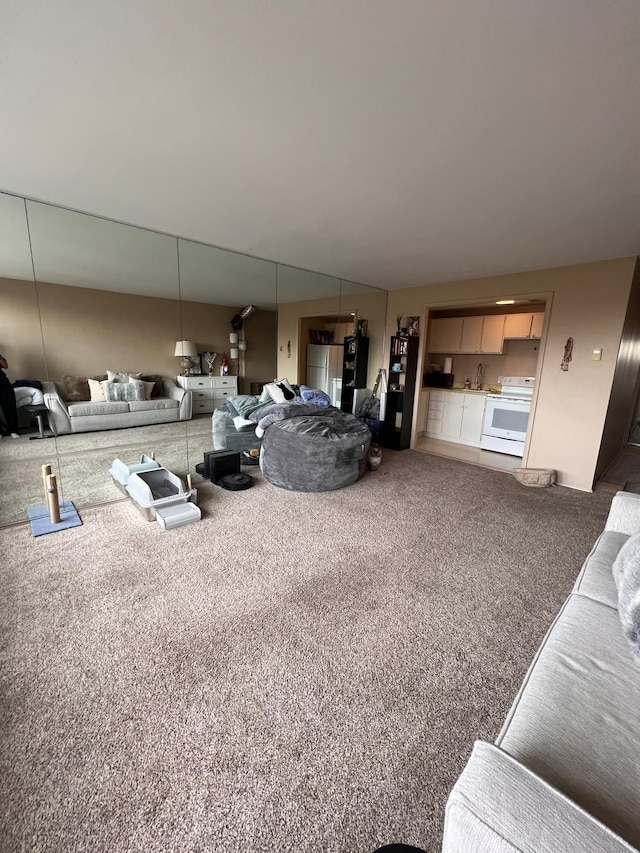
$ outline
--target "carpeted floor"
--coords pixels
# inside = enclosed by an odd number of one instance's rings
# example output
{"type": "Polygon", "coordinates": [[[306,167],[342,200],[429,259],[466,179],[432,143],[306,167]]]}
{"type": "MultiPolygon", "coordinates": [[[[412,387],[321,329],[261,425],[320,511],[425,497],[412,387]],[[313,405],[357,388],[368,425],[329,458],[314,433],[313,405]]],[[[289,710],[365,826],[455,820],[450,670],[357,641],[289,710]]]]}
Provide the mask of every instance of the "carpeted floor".
{"type": "Polygon", "coordinates": [[[393,840],[439,850],[445,799],[477,738],[494,739],[534,653],[606,519],[611,494],[524,488],[509,475],[421,453],[385,451],[382,467],[350,488],[326,494],[289,493],[269,485],[254,469],[255,487],[235,494],[205,484],[199,491],[204,521],[166,533],[143,518],[128,501],[82,511],[83,527],[33,539],[27,526],[0,530],[2,599],[1,832],[3,851],[229,851],[325,851],[365,853],[393,840]]]}

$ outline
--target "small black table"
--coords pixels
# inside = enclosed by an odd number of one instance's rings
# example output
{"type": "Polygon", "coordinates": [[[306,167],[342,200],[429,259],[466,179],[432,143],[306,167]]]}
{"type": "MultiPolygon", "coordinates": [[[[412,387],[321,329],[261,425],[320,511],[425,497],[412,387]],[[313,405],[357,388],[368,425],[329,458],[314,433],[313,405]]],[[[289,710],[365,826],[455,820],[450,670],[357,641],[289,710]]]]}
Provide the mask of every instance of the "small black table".
{"type": "Polygon", "coordinates": [[[31,404],[23,406],[24,410],[35,416],[37,419],[39,434],[34,436],[30,436],[30,440],[53,438],[54,434],[45,434],[44,429],[43,416],[48,412],[48,408],[42,404],[31,404]]]}

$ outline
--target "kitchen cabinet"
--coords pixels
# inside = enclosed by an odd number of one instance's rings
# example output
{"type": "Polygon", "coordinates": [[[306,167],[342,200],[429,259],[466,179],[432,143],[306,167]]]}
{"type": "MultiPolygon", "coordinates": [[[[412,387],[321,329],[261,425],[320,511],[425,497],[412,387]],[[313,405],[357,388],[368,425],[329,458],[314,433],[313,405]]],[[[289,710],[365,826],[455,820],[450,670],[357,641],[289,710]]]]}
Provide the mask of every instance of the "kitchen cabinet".
{"type": "Polygon", "coordinates": [[[538,312],[534,313],[522,313],[506,315],[504,326],[504,339],[528,339],[541,337],[544,318],[544,312],[538,312]]]}
{"type": "Polygon", "coordinates": [[[494,353],[501,354],[503,350],[503,335],[505,319],[505,315],[489,315],[483,317],[482,335],[480,353],[494,353]]]}
{"type": "Polygon", "coordinates": [[[416,425],[418,434],[424,434],[426,427],[429,392],[425,390],[420,390],[419,397],[418,408],[416,425]]]}
{"type": "Polygon", "coordinates": [[[530,336],[532,338],[537,339],[541,338],[544,321],[544,312],[537,312],[532,315],[531,333],[530,336]]]}
{"type": "Polygon", "coordinates": [[[463,317],[455,317],[451,318],[434,319],[430,321],[429,326],[428,351],[434,353],[456,353],[460,352],[463,323],[463,317]]]}
{"type": "Polygon", "coordinates": [[[503,345],[503,339],[504,315],[475,316],[435,319],[430,322],[427,350],[431,353],[473,353],[483,354],[502,353],[503,345]]]}
{"type": "Polygon", "coordinates": [[[485,394],[443,390],[430,392],[427,409],[426,435],[431,437],[472,446],[479,447],[480,443],[486,398],[485,394]]]}

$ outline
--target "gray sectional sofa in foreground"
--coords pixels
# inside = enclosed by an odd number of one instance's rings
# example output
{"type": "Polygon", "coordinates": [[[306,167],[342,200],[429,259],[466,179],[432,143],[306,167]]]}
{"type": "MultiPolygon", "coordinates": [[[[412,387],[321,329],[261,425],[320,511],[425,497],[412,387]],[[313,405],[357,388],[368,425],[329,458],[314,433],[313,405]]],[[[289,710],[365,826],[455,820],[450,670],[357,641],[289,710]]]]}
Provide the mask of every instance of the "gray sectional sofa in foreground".
{"type": "Polygon", "coordinates": [[[584,564],[573,589],[548,632],[528,672],[495,744],[477,742],[467,765],[450,794],[446,809],[443,851],[447,853],[511,853],[517,851],[556,853],[615,853],[640,850],[640,663],[634,660],[632,648],[622,631],[618,610],[618,594],[612,573],[613,561],[630,535],[640,533],[640,495],[621,492],[615,494],[604,530],[584,564]]]}

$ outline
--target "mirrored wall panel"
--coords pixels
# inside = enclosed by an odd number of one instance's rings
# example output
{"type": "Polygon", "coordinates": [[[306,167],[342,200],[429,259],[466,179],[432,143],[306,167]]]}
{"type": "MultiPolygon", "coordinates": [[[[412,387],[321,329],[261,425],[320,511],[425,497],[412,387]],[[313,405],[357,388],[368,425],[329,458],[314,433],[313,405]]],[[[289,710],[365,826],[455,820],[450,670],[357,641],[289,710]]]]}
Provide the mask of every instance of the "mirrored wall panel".
{"type": "MultiPolygon", "coordinates": [[[[331,341],[333,359],[364,317],[371,340],[370,361],[378,363],[378,330],[384,330],[386,293],[328,276],[0,192],[0,353],[8,359],[6,374],[17,403],[17,438],[0,440],[0,525],[25,522],[28,508],[44,504],[42,465],[51,464],[62,495],[79,509],[126,498],[111,475],[116,458],[130,466],[147,453],[181,477],[192,474],[205,451],[213,449],[212,414],[230,395],[256,393],[267,381],[285,377],[294,382],[311,381],[308,365],[316,341],[331,341]]],[[[339,404],[339,384],[333,384],[339,404]]]]}

